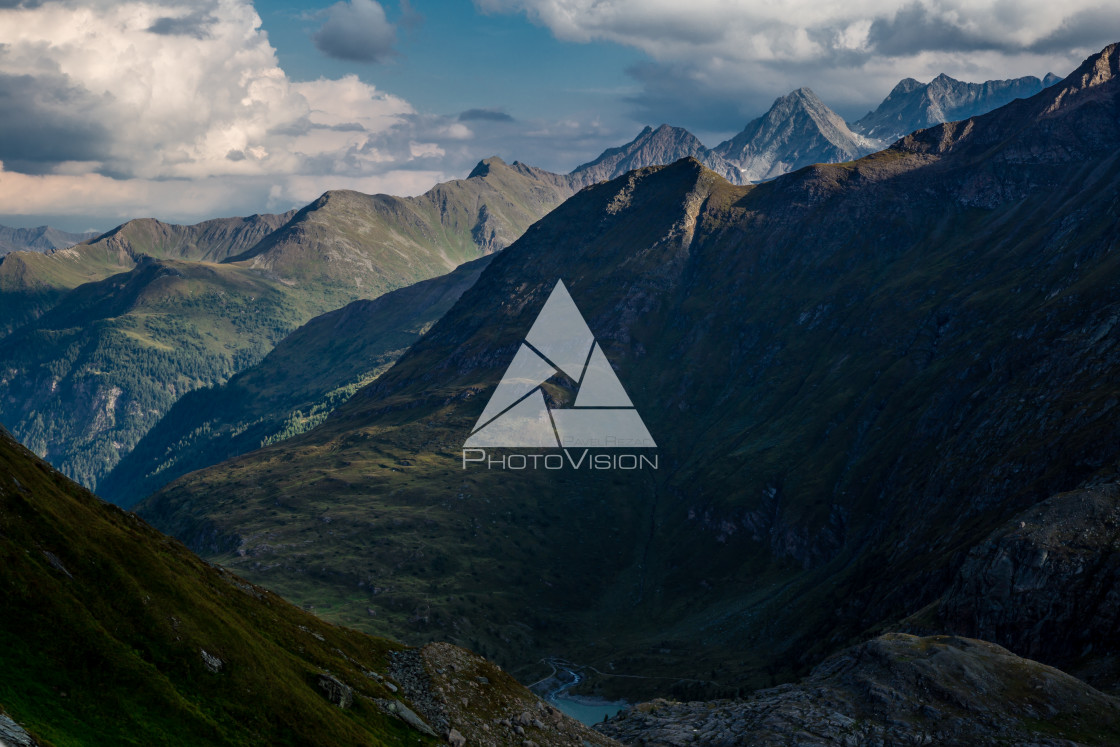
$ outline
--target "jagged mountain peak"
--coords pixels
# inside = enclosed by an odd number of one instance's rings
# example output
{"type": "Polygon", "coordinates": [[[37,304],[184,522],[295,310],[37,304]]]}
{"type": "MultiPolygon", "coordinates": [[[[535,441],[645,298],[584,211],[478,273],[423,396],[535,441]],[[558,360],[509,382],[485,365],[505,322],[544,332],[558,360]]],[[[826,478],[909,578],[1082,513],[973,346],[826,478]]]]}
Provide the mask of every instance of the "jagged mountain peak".
{"type": "Polygon", "coordinates": [[[1057,80],[1056,75],[1048,82],[1032,76],[1002,80],[989,80],[982,83],[963,82],[943,72],[924,84],[909,77],[900,81],[878,107],[851,125],[854,131],[870,138],[875,138],[885,143],[894,141],[910,133],[946,122],[961,120],[991,111],[1019,98],[1029,98],[1057,80]]]}
{"type": "Polygon", "coordinates": [[[992,112],[942,124],[914,132],[900,140],[891,148],[908,152],[943,155],[951,151],[968,150],[979,154],[998,144],[1001,150],[991,158],[1009,163],[1060,162],[1093,154],[1103,158],[1117,145],[1115,122],[1120,105],[1117,94],[1120,65],[1118,45],[1110,45],[1101,52],[1091,56],[1063,81],[1041,90],[1029,98],[1017,100],[992,112]],[[1063,118],[1066,123],[1060,128],[1022,127],[1023,122],[1045,119],[1063,118]],[[1088,103],[1104,104],[1092,107],[1084,107],[1088,103]]]}
{"type": "Polygon", "coordinates": [[[740,169],[744,181],[762,181],[814,163],[846,161],[874,151],[879,144],[851,131],[842,118],[828,107],[811,89],[803,87],[776,99],[770,109],[763,115],[747,124],[742,132],[712,150],[740,169]]]}
{"type": "Polygon", "coordinates": [[[1120,44],[1115,43],[1106,47],[1100,52],[1088,58],[1072,73],[1063,80],[1066,89],[1072,91],[1081,90],[1104,84],[1120,75],[1120,44]]]}
{"type": "Polygon", "coordinates": [[[488,175],[494,167],[508,167],[504,160],[495,155],[481,160],[468,175],[467,179],[478,177],[482,177],[488,175]]]}
{"type": "Polygon", "coordinates": [[[662,123],[656,129],[648,125],[631,141],[622,146],[606,150],[595,160],[579,166],[570,173],[575,186],[580,187],[614,178],[632,170],[651,166],[672,164],[685,157],[693,157],[710,169],[736,184],[740,181],[739,171],[713,151],[705,147],[698,138],[686,129],[662,123]]]}

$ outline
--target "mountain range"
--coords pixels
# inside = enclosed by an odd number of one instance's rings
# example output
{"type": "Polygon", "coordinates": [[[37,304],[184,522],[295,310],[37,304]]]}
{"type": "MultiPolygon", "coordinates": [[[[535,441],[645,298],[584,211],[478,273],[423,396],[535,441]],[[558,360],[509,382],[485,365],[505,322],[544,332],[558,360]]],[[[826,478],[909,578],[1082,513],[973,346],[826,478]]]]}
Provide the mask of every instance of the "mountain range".
{"type": "MultiPolygon", "coordinates": [[[[179,226],[136,220],[78,246],[0,258],[0,420],[14,420],[28,445],[125,504],[158,487],[137,509],[188,547],[91,495],[0,430],[0,557],[6,609],[0,635],[0,742],[19,744],[615,744],[803,744],[1114,745],[1120,737],[1120,608],[1113,590],[1120,573],[1120,429],[1115,420],[1120,271],[1120,45],[1111,45],[1062,80],[902,82],[879,109],[849,127],[806,88],[782,98],[746,132],[710,150],[685,131],[662,125],[564,176],[495,158],[415,199],[331,191],[299,211],[179,226]],[[571,448],[531,470],[525,449],[497,449],[469,464],[463,446],[518,355],[542,344],[538,326],[561,281],[595,344],[590,358],[656,440],[643,469],[598,468],[618,450],[571,448]],[[561,668],[588,694],[673,697],[640,705],[594,732],[563,717],[481,653],[526,681],[554,681],[561,668]],[[1003,107],[912,132],[870,156],[868,133],[999,101],[1003,107]]],[[[532,386],[549,424],[580,405],[589,378],[563,368],[532,386]]]]}
{"type": "MultiPolygon", "coordinates": [[[[847,160],[871,149],[870,141],[853,132],[809,90],[803,88],[781,99],[739,135],[710,150],[681,127],[646,128],[636,139],[563,176],[494,158],[481,162],[467,179],[440,185],[418,199],[330,192],[301,210],[282,214],[210,220],[193,226],[176,226],[149,219],[134,220],[80,245],[42,252],[16,252],[0,259],[0,306],[6,366],[0,381],[0,417],[19,437],[74,478],[95,487],[184,393],[218,384],[257,361],[291,330],[318,313],[447,271],[470,258],[502,248],[574,190],[639,168],[693,156],[734,183],[767,178],[814,162],[847,160]],[[258,299],[267,313],[249,314],[258,299]]],[[[942,75],[926,86],[904,80],[877,111],[883,117],[915,117],[925,122],[939,114],[982,108],[1043,83],[1033,78],[965,85],[942,75]]],[[[236,449],[176,461],[202,466],[241,451],[250,442],[244,432],[236,449]]],[[[18,234],[42,242],[67,243],[62,234],[48,229],[18,234]]],[[[118,481],[111,494],[135,496],[137,487],[118,481]]],[[[155,449],[161,453],[182,442],[181,434],[155,449]]],[[[334,389],[352,390],[354,381],[339,381],[334,389]]],[[[143,470],[154,475],[162,461],[143,470]]]]}
{"type": "Polygon", "coordinates": [[[316,317],[281,341],[263,360],[232,377],[225,385],[195,390],[180,398],[98,486],[99,494],[125,508],[179,476],[300,433],[322,422],[335,407],[383,372],[439,318],[476,279],[493,255],[488,255],[464,264],[450,273],[389,292],[373,300],[355,301],[342,308],[316,317]]]}
{"type": "MultiPolygon", "coordinates": [[[[331,618],[409,640],[447,639],[498,657],[528,679],[541,655],[558,651],[594,670],[680,680],[626,680],[627,687],[691,696],[727,693],[788,680],[840,648],[891,626],[948,631],[973,626],[1017,652],[1069,572],[1038,575],[1029,543],[1009,561],[995,549],[1018,541],[1009,523],[1049,496],[1113,482],[1119,466],[1110,371],[1120,362],[1114,334],[1119,181],[1120,52],[1112,45],[1055,86],[981,116],[916,132],[877,154],[837,165],[817,165],[753,186],[734,186],[693,159],[636,171],[578,192],[496,256],[442,318],[392,366],[309,432],[179,479],[139,505],[141,515],[201,553],[331,618]],[[660,448],[657,471],[464,469],[459,450],[557,279],[564,282],[660,448]],[[1013,627],[999,620],[1005,594],[976,598],[994,562],[999,573],[1029,574],[1043,585],[1013,627]]],[[[1052,619],[1054,639],[1035,641],[1034,657],[1109,687],[1118,681],[1110,635],[1099,635],[1090,655],[1063,642],[1075,633],[1052,619]]],[[[549,401],[563,408],[574,384],[563,376],[543,385],[549,401]]],[[[1113,601],[1094,601],[1102,631],[1118,618],[1113,601]]],[[[610,693],[619,679],[590,677],[594,687],[610,693]]]]}
{"type": "Polygon", "coordinates": [[[983,83],[962,82],[942,73],[925,85],[909,77],[899,82],[881,104],[852,125],[853,130],[865,136],[889,143],[910,133],[946,122],[962,120],[985,113],[1008,103],[1017,98],[1027,98],[1060,81],[1060,77],[1048,72],[1042,79],[1032,76],[1002,80],[990,80],[983,83]]]}

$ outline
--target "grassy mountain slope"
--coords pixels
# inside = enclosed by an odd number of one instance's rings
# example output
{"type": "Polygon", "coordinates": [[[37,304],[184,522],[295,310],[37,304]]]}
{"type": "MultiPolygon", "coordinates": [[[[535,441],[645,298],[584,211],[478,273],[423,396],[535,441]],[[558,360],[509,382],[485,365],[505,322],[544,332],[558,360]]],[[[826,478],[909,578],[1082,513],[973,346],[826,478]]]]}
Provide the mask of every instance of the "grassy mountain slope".
{"type": "Polygon", "coordinates": [[[279,284],[239,268],[209,263],[143,259],[133,270],[78,287],[38,319],[0,340],[0,418],[25,444],[48,459],[70,477],[93,487],[184,392],[220,383],[263,356],[307,315],[279,284]]]}
{"type": "MultiPolygon", "coordinates": [[[[0,311],[10,311],[0,396],[0,418],[14,433],[72,477],[93,488],[186,391],[218,384],[262,357],[288,332],[320,313],[449,271],[460,264],[503,247],[571,192],[569,178],[491,158],[479,164],[469,178],[439,185],[418,198],[401,198],[332,191],[297,213],[211,220],[192,226],[175,226],[148,219],[131,221],[89,243],[44,255],[21,252],[0,259],[0,311]],[[156,257],[166,273],[141,264],[156,257]],[[140,286],[159,280],[159,287],[141,291],[140,286]],[[176,273],[190,283],[169,280],[176,273]],[[55,306],[57,313],[35,320],[55,306]]],[[[298,399],[292,404],[318,406],[298,399]]]]}
{"type": "Polygon", "coordinates": [[[250,249],[228,260],[275,278],[320,300],[321,310],[333,309],[358,298],[373,298],[389,290],[447,272],[466,261],[503,248],[573,191],[568,178],[518,163],[508,165],[496,157],[482,161],[466,179],[440,184],[421,196],[406,198],[332,190],[303,209],[284,227],[250,249]]]}
{"type": "Polygon", "coordinates": [[[5,613],[0,621],[0,708],[43,745],[241,745],[436,745],[453,728],[476,744],[519,745],[523,737],[488,726],[496,719],[537,711],[550,723],[530,731],[543,742],[609,744],[607,740],[547,709],[501,670],[473,655],[446,645],[413,652],[394,642],[336,627],[266,591],[203,561],[130,514],[105,503],[57,473],[0,429],[0,556],[5,613]],[[427,720],[428,735],[391,712],[402,713],[427,720]]]}
{"type": "Polygon", "coordinates": [[[99,486],[99,494],[126,507],[179,476],[312,428],[350,395],[385,370],[438,319],[476,279],[491,257],[484,257],[465,264],[448,274],[392,291],[372,301],[356,301],[336,311],[318,316],[281,341],[261,362],[241,372],[221,386],[189,392],[146,435],[99,486]]]}
{"type": "Polygon", "coordinates": [[[242,251],[285,223],[294,212],[281,215],[257,215],[246,218],[217,219],[190,226],[173,225],[150,219],[133,220],[77,246],[69,246],[44,253],[20,251],[0,257],[0,336],[34,319],[61,301],[67,292],[85,283],[98,281],[132,269],[145,256],[160,258],[219,261],[230,254],[242,251]]]}
{"type": "MultiPolygon", "coordinates": [[[[412,638],[447,637],[524,662],[557,650],[607,671],[689,677],[705,692],[784,679],[842,645],[937,600],[968,548],[1017,511],[1053,493],[1075,487],[1115,461],[1120,434],[1109,412],[1120,353],[1109,331],[1117,310],[1120,173],[1120,53],[1112,46],[1061,84],[985,116],[926,130],[860,162],[808,168],[756,187],[734,187],[692,161],[635,173],[578,193],[499,256],[435,327],[390,369],[309,434],[182,478],[140,507],[153,522],[256,579],[341,619],[412,638]],[[557,277],[564,280],[661,448],[658,472],[462,470],[459,449],[557,277]]],[[[557,400],[565,398],[563,380],[549,387],[557,400]]]]}
{"type": "Polygon", "coordinates": [[[196,260],[219,262],[244,251],[287,223],[296,214],[294,210],[281,214],[261,214],[245,217],[213,219],[192,225],[169,224],[153,219],[134,219],[88,242],[87,246],[114,248],[133,256],[146,255],[159,258],[196,260]]]}

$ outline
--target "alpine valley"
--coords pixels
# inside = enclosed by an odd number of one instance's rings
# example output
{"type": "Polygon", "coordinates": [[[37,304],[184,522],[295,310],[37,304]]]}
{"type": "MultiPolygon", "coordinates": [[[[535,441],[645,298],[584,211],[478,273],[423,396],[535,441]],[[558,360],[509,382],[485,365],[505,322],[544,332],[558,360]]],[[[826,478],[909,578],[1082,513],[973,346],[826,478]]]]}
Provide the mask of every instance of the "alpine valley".
{"type": "MultiPolygon", "coordinates": [[[[579,664],[587,689],[609,695],[731,696],[797,678],[829,656],[887,631],[980,636],[1012,652],[932,639],[887,638],[871,647],[893,674],[853,674],[842,687],[904,687],[914,645],[963,691],[962,672],[1012,667],[1028,682],[1034,669],[1007,656],[1026,655],[1108,690],[1119,682],[1114,642],[1120,610],[1093,568],[1111,567],[1118,433],[1115,417],[1117,238],[1120,234],[1120,51],[1112,45],[1059,83],[982,116],[921,130],[857,162],[812,166],[759,185],[735,186],[694,158],[638,170],[579,191],[494,258],[435,325],[387,370],[311,431],[181,478],[141,503],[138,513],[196,551],[335,621],[412,641],[449,640],[495,658],[527,682],[549,673],[534,662],[551,655],[579,664]],[[460,448],[558,278],[563,280],[660,448],[660,470],[624,471],[463,469],[460,448]]],[[[958,711],[942,710],[944,738],[974,744],[1011,737],[946,727],[958,711]]],[[[575,383],[560,375],[543,385],[552,406],[569,404],[575,383]]],[[[1086,743],[1109,743],[1110,716],[1076,735],[1086,743]]],[[[1075,735],[1053,712],[1030,727],[1075,735]]]]}
{"type": "MultiPolygon", "coordinates": [[[[467,176],[410,199],[332,190],[299,210],[180,226],[139,218],[98,236],[6,231],[11,248],[0,259],[0,423],[0,538],[4,614],[0,624],[0,745],[218,744],[685,745],[1112,745],[1120,743],[1120,377],[1120,45],[1109,45],[1068,76],[965,83],[946,77],[901,81],[878,108],[850,124],[803,87],[712,149],[681,127],[658,126],[564,175],[488,157],[467,176]],[[504,456],[556,450],[488,448],[493,460],[467,461],[463,447],[527,337],[560,280],[655,443],[641,469],[579,469],[582,448],[565,450],[559,468],[511,469],[504,456]],[[642,702],[592,730],[529,692],[551,699],[562,693],[642,702]]],[[[573,408],[587,379],[560,372],[539,385],[551,413],[573,408]]]]}

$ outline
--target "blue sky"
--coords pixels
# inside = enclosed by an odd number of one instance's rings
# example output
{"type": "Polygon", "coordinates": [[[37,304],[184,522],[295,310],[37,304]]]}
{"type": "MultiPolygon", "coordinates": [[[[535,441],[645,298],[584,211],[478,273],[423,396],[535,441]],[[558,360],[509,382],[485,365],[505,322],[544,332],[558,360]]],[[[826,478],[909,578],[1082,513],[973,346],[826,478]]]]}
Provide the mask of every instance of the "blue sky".
{"type": "Polygon", "coordinates": [[[150,216],[176,222],[287,209],[307,203],[329,188],[416,195],[440,181],[464,177],[478,160],[493,154],[562,172],[632,138],[643,126],[667,123],[688,128],[710,147],[735,133],[786,92],[807,85],[849,121],[874,107],[902,76],[928,80],[942,72],[967,81],[1069,72],[1085,57],[1120,37],[1120,15],[1104,0],[867,0],[842,4],[811,0],[524,0],[272,2],[244,0],[0,0],[0,225],[106,229],[131,217],[150,216]]]}

